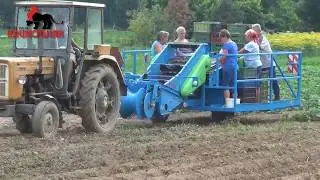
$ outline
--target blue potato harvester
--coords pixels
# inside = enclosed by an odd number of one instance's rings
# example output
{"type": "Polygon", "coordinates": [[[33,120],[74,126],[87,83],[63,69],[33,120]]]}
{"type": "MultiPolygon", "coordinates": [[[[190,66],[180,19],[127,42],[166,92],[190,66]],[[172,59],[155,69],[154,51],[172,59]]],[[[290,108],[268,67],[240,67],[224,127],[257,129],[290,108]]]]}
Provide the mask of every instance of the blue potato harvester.
{"type": "MultiPolygon", "coordinates": [[[[135,114],[140,120],[145,118],[155,121],[164,121],[168,118],[169,114],[179,109],[184,109],[202,111],[211,111],[213,121],[220,121],[229,116],[242,112],[273,111],[288,108],[301,107],[301,72],[302,52],[274,52],[270,54],[259,53],[260,56],[271,56],[276,66],[268,71],[258,73],[257,69],[244,67],[243,58],[239,58],[238,68],[234,73],[234,85],[231,87],[222,86],[220,82],[222,77],[221,66],[219,59],[221,55],[210,52],[210,46],[205,43],[191,43],[185,44],[169,43],[161,53],[153,57],[145,73],[141,75],[136,74],[137,58],[137,54],[147,52],[145,51],[123,51],[123,56],[126,64],[127,63],[129,54],[134,56],[133,66],[134,68],[133,73],[125,73],[125,83],[127,87],[127,95],[121,97],[121,102],[120,115],[125,119],[135,114]],[[284,96],[279,100],[274,100],[272,90],[272,84],[277,81],[281,84],[281,93],[284,96]],[[298,55],[299,58],[298,62],[292,62],[282,57],[288,57],[293,54],[298,55]],[[232,93],[232,98],[225,100],[223,92],[228,88],[232,93]],[[288,72],[286,67],[295,66],[297,70],[295,74],[288,72]],[[275,71],[276,76],[270,76],[275,71]]],[[[234,56],[246,56],[249,54],[239,54],[234,56]]]]}

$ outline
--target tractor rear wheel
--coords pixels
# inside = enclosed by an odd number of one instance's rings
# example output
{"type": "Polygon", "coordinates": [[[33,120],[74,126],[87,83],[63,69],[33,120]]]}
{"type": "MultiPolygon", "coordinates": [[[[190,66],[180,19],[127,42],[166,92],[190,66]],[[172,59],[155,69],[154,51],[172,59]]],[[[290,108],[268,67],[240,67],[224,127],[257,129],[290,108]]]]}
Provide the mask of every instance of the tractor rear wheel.
{"type": "Polygon", "coordinates": [[[212,117],[212,121],[215,123],[220,123],[225,120],[234,116],[235,114],[231,112],[212,112],[211,117],[212,117]]]}
{"type": "Polygon", "coordinates": [[[32,123],[30,117],[28,115],[20,114],[16,114],[14,118],[13,116],[13,121],[14,121],[16,125],[16,129],[22,134],[27,133],[32,133],[32,123]]]}
{"type": "Polygon", "coordinates": [[[116,75],[113,69],[109,66],[105,64],[97,64],[89,69],[85,74],[82,80],[82,85],[80,91],[80,104],[81,108],[80,115],[82,119],[82,124],[85,129],[90,132],[106,133],[113,129],[115,125],[117,116],[118,116],[120,108],[120,88],[118,80],[116,75]]]}

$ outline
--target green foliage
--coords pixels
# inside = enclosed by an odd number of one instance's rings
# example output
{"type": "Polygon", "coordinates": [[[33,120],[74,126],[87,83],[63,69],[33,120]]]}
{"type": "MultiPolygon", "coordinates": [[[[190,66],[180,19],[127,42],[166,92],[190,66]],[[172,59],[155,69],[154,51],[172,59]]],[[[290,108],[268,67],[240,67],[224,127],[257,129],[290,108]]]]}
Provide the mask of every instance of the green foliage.
{"type": "Polygon", "coordinates": [[[306,28],[314,30],[320,30],[320,22],[318,16],[320,15],[318,15],[320,11],[319,1],[317,0],[301,0],[299,4],[298,13],[303,21],[303,25],[307,27],[306,28]]]}
{"type": "Polygon", "coordinates": [[[155,5],[150,9],[143,7],[138,10],[130,12],[130,16],[133,18],[129,21],[129,27],[128,29],[136,34],[136,36],[135,43],[136,43],[140,45],[150,44],[153,39],[155,38],[156,32],[157,32],[161,30],[166,30],[169,25],[168,20],[167,22],[168,17],[166,13],[163,13],[163,9],[158,5],[155,5]]]}
{"type": "Polygon", "coordinates": [[[262,25],[264,20],[265,15],[263,13],[263,9],[261,5],[261,0],[239,0],[235,2],[235,5],[237,9],[241,9],[244,14],[243,21],[245,23],[253,23],[260,22],[262,25]],[[262,19],[262,23],[261,21],[262,19]]]}
{"type": "Polygon", "coordinates": [[[189,5],[191,10],[194,11],[195,15],[195,20],[198,21],[202,21],[211,19],[210,16],[212,15],[212,11],[215,7],[217,5],[217,1],[215,0],[189,0],[189,5]]]}
{"type": "Polygon", "coordinates": [[[134,32],[135,34],[136,32],[137,41],[144,44],[148,43],[152,36],[153,32],[154,25],[154,21],[152,17],[152,11],[146,8],[143,8],[138,11],[136,11],[132,12],[132,18],[129,23],[129,30],[134,32]]]}
{"type": "Polygon", "coordinates": [[[278,29],[284,31],[288,31],[299,30],[301,27],[301,23],[299,18],[297,14],[297,8],[293,0],[278,0],[273,3],[268,11],[270,15],[271,18],[266,19],[267,23],[269,27],[278,29]]]}
{"type": "Polygon", "coordinates": [[[213,9],[211,11],[210,16],[208,19],[210,20],[229,23],[243,22],[244,18],[244,12],[235,5],[238,3],[234,3],[234,0],[217,0],[217,2],[213,9]]]}
{"type": "Polygon", "coordinates": [[[187,38],[190,38],[190,35],[192,31],[192,23],[194,18],[194,14],[192,10],[189,9],[189,1],[187,0],[168,0],[168,3],[166,8],[165,9],[165,13],[168,14],[168,19],[171,19],[168,22],[167,30],[172,34],[171,39],[175,39],[176,38],[176,34],[175,29],[179,26],[184,26],[187,30],[187,38]]]}

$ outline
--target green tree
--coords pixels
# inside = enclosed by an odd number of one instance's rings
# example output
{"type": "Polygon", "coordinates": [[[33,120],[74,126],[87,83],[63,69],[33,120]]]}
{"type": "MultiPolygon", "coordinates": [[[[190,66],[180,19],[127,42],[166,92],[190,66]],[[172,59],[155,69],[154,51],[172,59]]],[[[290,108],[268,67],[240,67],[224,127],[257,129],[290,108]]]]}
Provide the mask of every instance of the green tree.
{"type": "Polygon", "coordinates": [[[265,21],[266,27],[273,29],[276,29],[281,31],[294,30],[299,30],[301,27],[301,19],[299,18],[297,8],[301,8],[297,2],[297,0],[262,0],[262,3],[263,11],[268,15],[265,21]]]}
{"type": "Polygon", "coordinates": [[[217,6],[218,2],[218,0],[189,0],[189,5],[191,10],[194,11],[195,15],[195,20],[198,21],[202,21],[210,19],[213,19],[210,17],[212,14],[212,10],[217,6]]]}
{"type": "Polygon", "coordinates": [[[211,16],[207,19],[221,22],[232,23],[236,23],[243,22],[245,13],[235,5],[234,0],[219,0],[215,6],[211,11],[211,16]]]}
{"type": "Polygon", "coordinates": [[[169,23],[168,29],[169,31],[172,35],[171,37],[176,37],[175,29],[179,26],[184,26],[187,30],[187,37],[191,38],[192,29],[192,25],[194,14],[189,8],[189,1],[187,0],[168,0],[168,3],[166,9],[165,8],[165,13],[167,13],[170,21],[168,21],[169,23]]]}
{"type": "Polygon", "coordinates": [[[308,29],[316,31],[316,30],[319,31],[320,29],[319,13],[320,11],[320,4],[318,0],[301,0],[300,5],[301,7],[299,11],[299,15],[300,15],[303,21],[303,23],[308,29]]]}
{"type": "Polygon", "coordinates": [[[137,39],[138,43],[145,44],[149,43],[149,41],[153,33],[154,22],[152,18],[150,18],[152,13],[150,9],[144,8],[143,8],[138,11],[133,11],[131,15],[132,17],[132,18],[129,22],[129,30],[135,32],[137,36],[137,39]]]}
{"type": "Polygon", "coordinates": [[[150,42],[155,39],[156,32],[157,32],[161,30],[167,30],[168,25],[169,26],[168,22],[168,18],[169,18],[166,13],[163,13],[163,9],[158,5],[153,5],[151,9],[149,9],[145,7],[141,7],[139,10],[133,11],[130,13],[131,19],[129,22],[129,30],[134,32],[135,33],[137,38],[136,41],[139,44],[143,44],[143,45],[152,43],[150,42]]]}
{"type": "Polygon", "coordinates": [[[266,16],[263,12],[263,9],[261,4],[261,0],[239,0],[235,1],[234,5],[236,9],[240,9],[243,13],[243,22],[246,23],[257,23],[264,24],[264,23],[266,16]]]}

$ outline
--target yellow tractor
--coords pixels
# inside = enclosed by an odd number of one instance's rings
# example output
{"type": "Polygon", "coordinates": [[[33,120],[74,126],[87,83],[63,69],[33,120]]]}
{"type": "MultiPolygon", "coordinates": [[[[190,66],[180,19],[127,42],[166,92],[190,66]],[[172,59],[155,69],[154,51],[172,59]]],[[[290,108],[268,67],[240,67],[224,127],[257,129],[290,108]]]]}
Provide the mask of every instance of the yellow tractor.
{"type": "Polygon", "coordinates": [[[37,137],[48,138],[54,136],[58,129],[62,127],[62,111],[79,115],[82,119],[82,125],[87,131],[102,133],[107,132],[113,127],[119,113],[120,101],[120,96],[125,94],[126,89],[120,67],[122,59],[118,48],[103,43],[104,37],[103,10],[106,5],[102,4],[70,1],[25,1],[15,2],[16,9],[14,29],[8,29],[8,37],[14,39],[13,48],[14,57],[0,57],[0,117],[12,117],[18,130],[22,133],[31,133],[37,137]]]}

